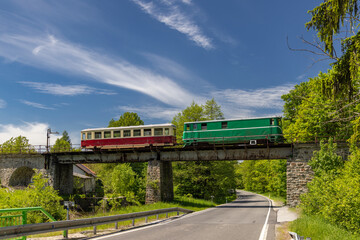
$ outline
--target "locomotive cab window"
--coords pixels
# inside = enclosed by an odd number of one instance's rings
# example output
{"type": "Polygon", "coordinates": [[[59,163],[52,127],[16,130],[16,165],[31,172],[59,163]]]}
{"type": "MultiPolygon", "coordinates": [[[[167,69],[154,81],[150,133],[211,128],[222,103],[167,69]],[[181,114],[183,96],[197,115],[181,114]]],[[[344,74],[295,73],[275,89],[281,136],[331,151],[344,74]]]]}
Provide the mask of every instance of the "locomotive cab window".
{"type": "Polygon", "coordinates": [[[111,138],[111,132],[110,131],[106,131],[105,133],[104,131],[104,138],[111,138]]]}
{"type": "Polygon", "coordinates": [[[186,131],[189,131],[190,129],[190,125],[188,124],[186,124],[186,131]]]}
{"type": "Polygon", "coordinates": [[[193,124],[193,130],[197,130],[197,124],[193,124]]]}
{"type": "Polygon", "coordinates": [[[164,131],[164,135],[167,136],[169,135],[169,128],[165,128],[164,131]]]}
{"type": "Polygon", "coordinates": [[[92,139],[92,135],[91,132],[88,132],[87,135],[87,139],[89,139],[87,140],[92,139]]]}
{"type": "Polygon", "coordinates": [[[151,129],[144,129],[144,136],[151,136],[151,129]]]}
{"type": "Polygon", "coordinates": [[[133,134],[134,138],[136,136],[141,136],[141,130],[139,129],[135,129],[137,130],[133,130],[133,134]]]}
{"type": "Polygon", "coordinates": [[[124,137],[131,137],[131,130],[125,130],[123,131],[124,137]]]}
{"type": "Polygon", "coordinates": [[[121,137],[121,132],[119,131],[114,131],[113,134],[114,138],[118,138],[121,137]]]}
{"type": "Polygon", "coordinates": [[[274,125],[275,121],[274,123],[274,119],[270,119],[270,125],[274,125]]]}
{"type": "Polygon", "coordinates": [[[201,130],[206,130],[207,128],[207,123],[202,123],[201,126],[201,130]]]}
{"type": "Polygon", "coordinates": [[[228,127],[228,122],[221,122],[221,128],[224,129],[228,127]]]}
{"type": "Polygon", "coordinates": [[[155,128],[154,131],[154,135],[157,136],[162,136],[163,134],[163,129],[161,128],[155,128]]]}
{"type": "Polygon", "coordinates": [[[82,133],[82,140],[85,140],[86,138],[86,134],[84,133],[82,133]]]}
{"type": "Polygon", "coordinates": [[[102,137],[101,134],[102,136],[101,132],[95,132],[95,139],[100,139],[102,137]]]}

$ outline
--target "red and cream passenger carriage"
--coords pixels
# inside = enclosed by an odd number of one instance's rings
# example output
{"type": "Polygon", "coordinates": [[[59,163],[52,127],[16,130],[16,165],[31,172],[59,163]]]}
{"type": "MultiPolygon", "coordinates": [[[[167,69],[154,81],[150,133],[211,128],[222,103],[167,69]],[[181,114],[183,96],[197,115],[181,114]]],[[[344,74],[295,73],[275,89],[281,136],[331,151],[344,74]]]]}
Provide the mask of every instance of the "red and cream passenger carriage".
{"type": "Polygon", "coordinates": [[[81,147],[91,149],[108,149],[131,148],[137,147],[158,146],[171,146],[176,144],[176,130],[175,125],[169,124],[157,124],[153,125],[145,125],[133,126],[119,127],[103,128],[85,129],[81,131],[81,147]]]}

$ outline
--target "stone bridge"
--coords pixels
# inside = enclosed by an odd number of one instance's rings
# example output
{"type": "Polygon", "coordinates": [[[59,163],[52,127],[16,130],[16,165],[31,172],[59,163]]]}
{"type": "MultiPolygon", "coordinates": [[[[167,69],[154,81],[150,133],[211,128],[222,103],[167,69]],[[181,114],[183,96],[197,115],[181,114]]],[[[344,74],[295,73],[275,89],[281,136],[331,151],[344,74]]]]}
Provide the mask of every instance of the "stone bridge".
{"type": "MultiPolygon", "coordinates": [[[[319,144],[281,144],[277,145],[270,145],[242,146],[232,147],[218,146],[177,148],[177,147],[153,149],[138,149],[102,152],[74,152],[39,154],[0,154],[0,179],[3,186],[25,186],[29,184],[34,171],[33,169],[37,169],[48,177],[50,185],[59,190],[60,194],[72,194],[73,186],[72,165],[79,163],[114,163],[137,162],[148,162],[147,178],[146,201],[148,203],[159,201],[169,201],[173,199],[172,161],[207,161],[242,160],[287,159],[287,203],[291,206],[295,206],[299,204],[301,194],[307,191],[306,184],[312,179],[313,173],[310,167],[307,163],[311,158],[315,150],[319,150],[319,144]]],[[[339,153],[346,160],[348,153],[348,146],[345,144],[338,144],[339,153]]]]}

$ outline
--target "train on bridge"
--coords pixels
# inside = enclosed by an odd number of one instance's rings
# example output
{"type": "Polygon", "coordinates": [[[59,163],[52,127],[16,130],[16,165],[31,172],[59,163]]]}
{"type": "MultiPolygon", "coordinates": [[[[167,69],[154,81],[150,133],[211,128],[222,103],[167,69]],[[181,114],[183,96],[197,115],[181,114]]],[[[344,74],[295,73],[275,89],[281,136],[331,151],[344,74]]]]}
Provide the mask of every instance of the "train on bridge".
{"type": "MultiPolygon", "coordinates": [[[[280,125],[280,117],[264,117],[262,118],[236,119],[227,119],[206,121],[188,122],[184,123],[183,142],[183,146],[196,145],[210,145],[247,144],[254,145],[266,143],[279,143],[283,142],[282,131],[280,125]]],[[[176,138],[176,127],[172,124],[155,124],[153,125],[146,125],[121,127],[101,128],[85,129],[81,131],[81,147],[89,149],[107,149],[138,148],[156,146],[156,147],[171,146],[177,145],[176,138]]]]}

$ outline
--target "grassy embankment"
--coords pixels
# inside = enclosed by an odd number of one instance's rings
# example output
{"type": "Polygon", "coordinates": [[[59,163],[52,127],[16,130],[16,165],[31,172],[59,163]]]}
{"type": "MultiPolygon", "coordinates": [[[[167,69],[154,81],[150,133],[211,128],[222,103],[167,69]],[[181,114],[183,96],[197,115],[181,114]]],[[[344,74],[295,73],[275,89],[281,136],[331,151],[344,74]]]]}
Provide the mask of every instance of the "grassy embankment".
{"type": "Polygon", "coordinates": [[[295,232],[300,236],[309,237],[313,240],[356,240],[360,239],[360,235],[355,235],[348,231],[335,225],[330,223],[322,218],[317,216],[310,216],[302,215],[300,218],[291,223],[289,227],[290,231],[295,232]]]}
{"type": "MultiPolygon", "coordinates": [[[[216,206],[216,204],[210,201],[203,200],[186,197],[175,197],[174,201],[169,203],[161,202],[156,203],[147,205],[135,206],[130,206],[124,207],[104,213],[100,211],[95,214],[86,214],[80,217],[72,218],[75,219],[106,216],[116,215],[130,213],[147,211],[166,208],[179,207],[184,208],[195,211],[199,211],[208,208],[216,206]]],[[[88,228],[82,228],[69,230],[69,234],[74,233],[82,232],[91,233],[93,230],[92,226],[88,228]]],[[[124,229],[132,227],[132,221],[124,221],[118,223],[119,229],[124,229]]],[[[97,226],[97,231],[100,232],[103,230],[110,229],[114,230],[114,224],[108,224],[104,225],[97,226]]],[[[46,237],[60,235],[63,233],[61,232],[54,232],[50,233],[31,236],[29,237],[46,237]]],[[[140,219],[136,219],[136,225],[145,223],[145,218],[140,219]]],[[[149,222],[156,220],[156,215],[148,218],[149,222]]],[[[166,218],[166,214],[159,215],[159,219],[163,219],[166,218]]],[[[175,212],[169,215],[169,217],[174,216],[178,213],[175,212]]]]}

